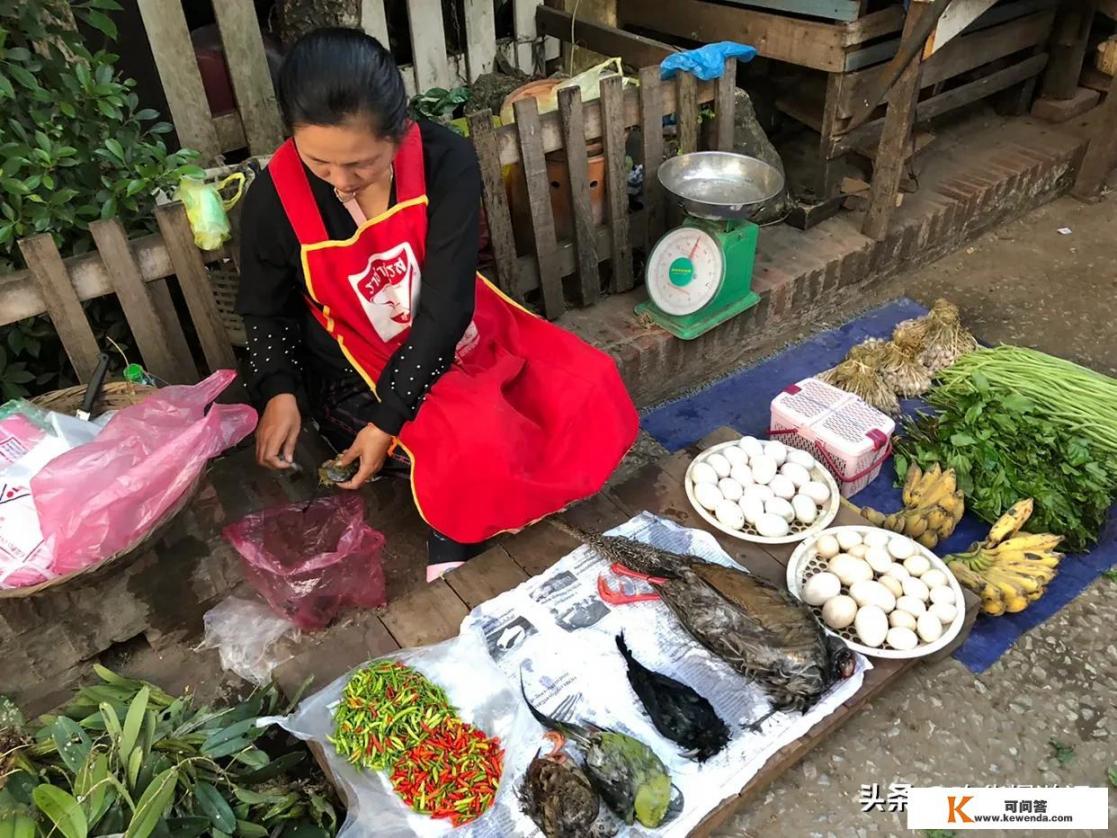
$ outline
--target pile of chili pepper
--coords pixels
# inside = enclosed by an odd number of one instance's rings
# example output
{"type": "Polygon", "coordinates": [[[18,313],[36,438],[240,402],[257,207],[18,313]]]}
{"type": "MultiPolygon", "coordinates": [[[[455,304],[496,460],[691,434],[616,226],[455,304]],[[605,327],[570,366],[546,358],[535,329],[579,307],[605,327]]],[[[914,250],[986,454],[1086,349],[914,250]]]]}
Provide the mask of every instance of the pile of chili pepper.
{"type": "Polygon", "coordinates": [[[502,771],[504,754],[498,737],[488,737],[482,731],[452,716],[433,729],[428,737],[410,750],[396,764],[391,776],[393,787],[402,800],[415,811],[439,819],[447,819],[456,827],[475,820],[492,805],[502,771]]]}
{"type": "Polygon", "coordinates": [[[335,733],[329,740],[338,753],[354,765],[374,770],[391,769],[391,784],[404,803],[418,813],[450,821],[456,827],[476,819],[492,806],[502,772],[504,752],[497,737],[489,738],[484,732],[460,719],[444,691],[420,673],[397,661],[377,661],[353,674],[334,713],[335,733]]]}
{"type": "Polygon", "coordinates": [[[404,753],[426,738],[430,730],[445,720],[454,716],[455,711],[444,691],[418,672],[397,661],[378,661],[357,671],[349,681],[334,715],[335,729],[329,740],[339,754],[355,765],[374,770],[385,770],[393,766],[404,753]]]}

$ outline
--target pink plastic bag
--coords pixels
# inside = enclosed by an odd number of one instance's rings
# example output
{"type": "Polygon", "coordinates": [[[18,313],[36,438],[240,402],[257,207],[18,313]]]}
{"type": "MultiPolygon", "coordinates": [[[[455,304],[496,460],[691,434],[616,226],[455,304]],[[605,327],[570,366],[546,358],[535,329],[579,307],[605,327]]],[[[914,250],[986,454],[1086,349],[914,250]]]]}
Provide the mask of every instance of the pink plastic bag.
{"type": "Polygon", "coordinates": [[[240,555],[247,579],[274,609],[303,629],[313,630],[324,627],[346,606],[370,608],[383,606],[386,602],[385,580],[381,560],[384,537],[365,522],[364,502],[357,494],[339,494],[311,501],[269,508],[250,515],[226,527],[222,533],[240,555]]]}
{"type": "Polygon", "coordinates": [[[80,570],[133,547],[143,539],[198,478],[207,461],[245,438],[255,428],[257,413],[248,405],[210,405],[235,378],[233,370],[222,370],[194,386],[171,386],[159,390],[138,404],[120,410],[94,440],[53,459],[33,478],[32,487],[45,543],[53,557],[51,569],[58,577],[80,570]]]}

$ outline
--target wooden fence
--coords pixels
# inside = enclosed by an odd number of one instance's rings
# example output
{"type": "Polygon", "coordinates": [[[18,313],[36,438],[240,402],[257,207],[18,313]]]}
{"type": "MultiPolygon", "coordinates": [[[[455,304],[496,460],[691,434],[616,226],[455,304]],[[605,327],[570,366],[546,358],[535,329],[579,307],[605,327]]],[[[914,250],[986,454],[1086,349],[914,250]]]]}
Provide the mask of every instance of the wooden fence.
{"type": "MultiPolygon", "coordinates": [[[[208,162],[221,153],[247,147],[252,154],[268,154],[283,141],[283,130],[253,0],[212,0],[237,104],[236,112],[214,117],[210,111],[180,0],[137,0],[173,122],[183,145],[199,150],[208,162]]],[[[541,43],[537,36],[536,10],[544,0],[513,0],[514,40],[498,44],[493,0],[463,0],[465,31],[465,53],[450,54],[443,23],[442,0],[407,0],[413,63],[401,68],[409,95],[435,87],[447,88],[472,81],[493,70],[499,48],[505,50],[509,63],[530,74],[536,66],[541,43]]],[[[361,27],[387,45],[388,29],[383,0],[361,0],[361,27]]]]}

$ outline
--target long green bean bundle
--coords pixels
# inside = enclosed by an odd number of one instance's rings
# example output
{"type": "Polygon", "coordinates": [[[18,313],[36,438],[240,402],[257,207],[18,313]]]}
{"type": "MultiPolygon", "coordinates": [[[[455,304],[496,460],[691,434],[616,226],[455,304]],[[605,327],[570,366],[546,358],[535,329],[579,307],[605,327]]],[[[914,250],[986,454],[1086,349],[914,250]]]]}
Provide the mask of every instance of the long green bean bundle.
{"type": "Polygon", "coordinates": [[[1117,455],[1117,380],[1071,362],[1032,349],[1004,345],[994,348],[977,350],[961,356],[954,365],[939,372],[938,395],[948,397],[974,393],[984,381],[991,389],[1004,395],[1015,393],[1027,397],[1045,412],[1048,420],[1071,430],[1090,440],[1107,453],[1117,455]]]}

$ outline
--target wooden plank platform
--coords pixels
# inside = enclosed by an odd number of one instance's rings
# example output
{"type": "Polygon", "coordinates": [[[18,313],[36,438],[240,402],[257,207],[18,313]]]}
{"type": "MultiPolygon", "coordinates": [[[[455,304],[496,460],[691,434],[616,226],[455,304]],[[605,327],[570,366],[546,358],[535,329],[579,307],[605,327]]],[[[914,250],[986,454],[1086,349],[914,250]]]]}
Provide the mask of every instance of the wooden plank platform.
{"type": "MultiPolygon", "coordinates": [[[[411,591],[378,613],[363,612],[313,638],[312,645],[276,670],[276,680],[289,696],[312,674],[317,689],[365,660],[403,647],[438,642],[456,635],[461,621],[472,607],[518,585],[530,576],[538,574],[579,545],[577,541],[546,520],[518,534],[502,538],[489,551],[446,576],[443,581],[411,591]]],[[[637,471],[624,482],[557,516],[572,526],[598,531],[610,528],[645,510],[712,534],[735,561],[759,576],[782,586],[793,545],[759,545],[731,538],[708,526],[693,510],[683,488],[683,474],[694,455],[703,448],[739,437],[734,430],[722,427],[691,448],[668,456],[637,471]]],[[[700,836],[710,835],[741,805],[751,799],[823,741],[868,702],[904,675],[916,662],[876,660],[857,694],[800,738],[780,750],[742,790],[727,790],[728,797],[690,834],[700,836]]],[[[842,507],[835,524],[864,523],[860,516],[842,507]]],[[[967,600],[968,611],[976,613],[977,599],[967,600]]],[[[973,618],[970,612],[963,634],[968,633],[973,618]]],[[[320,749],[312,749],[320,763],[324,760],[320,749]]]]}

